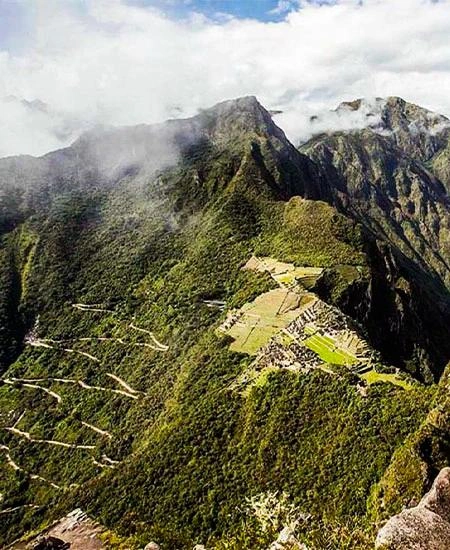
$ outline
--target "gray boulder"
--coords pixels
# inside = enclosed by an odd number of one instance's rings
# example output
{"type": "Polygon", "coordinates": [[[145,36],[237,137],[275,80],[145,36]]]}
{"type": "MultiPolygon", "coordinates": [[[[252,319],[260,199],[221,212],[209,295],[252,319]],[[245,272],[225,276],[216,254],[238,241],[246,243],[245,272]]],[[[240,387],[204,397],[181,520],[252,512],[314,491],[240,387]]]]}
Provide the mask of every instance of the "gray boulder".
{"type": "Polygon", "coordinates": [[[425,495],[417,506],[403,511],[390,519],[378,534],[375,545],[376,550],[448,550],[450,546],[450,468],[444,468],[437,476],[430,491],[425,495]]]}

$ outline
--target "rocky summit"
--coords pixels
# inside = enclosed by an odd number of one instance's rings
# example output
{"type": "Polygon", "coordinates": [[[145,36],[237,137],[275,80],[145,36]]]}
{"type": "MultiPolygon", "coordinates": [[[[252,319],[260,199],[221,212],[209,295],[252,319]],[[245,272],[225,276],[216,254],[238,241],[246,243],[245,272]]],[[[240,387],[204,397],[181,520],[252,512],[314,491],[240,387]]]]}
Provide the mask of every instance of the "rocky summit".
{"type": "Polygon", "coordinates": [[[58,544],[95,548],[183,550],[352,549],[384,548],[440,550],[449,546],[450,383],[450,253],[449,120],[396,97],[352,101],[337,106],[337,112],[359,121],[349,129],[318,133],[296,148],[277,125],[277,118],[252,96],[219,103],[190,118],[121,128],[97,128],[81,135],[71,146],[39,157],[21,156],[0,159],[0,547],[26,548],[29,543],[58,544]]]}

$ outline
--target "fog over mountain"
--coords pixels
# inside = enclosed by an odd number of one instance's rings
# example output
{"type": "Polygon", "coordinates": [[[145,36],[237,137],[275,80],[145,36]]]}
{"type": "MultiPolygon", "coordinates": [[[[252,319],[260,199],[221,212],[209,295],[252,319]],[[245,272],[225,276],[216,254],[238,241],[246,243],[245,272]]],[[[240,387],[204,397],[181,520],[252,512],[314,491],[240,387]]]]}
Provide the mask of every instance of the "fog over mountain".
{"type": "MultiPolygon", "coordinates": [[[[89,0],[70,3],[41,0],[26,9],[26,21],[14,28],[15,47],[3,47],[0,58],[0,155],[23,153],[40,154],[69,143],[78,129],[97,124],[124,125],[155,122],[195,114],[199,109],[225,99],[253,94],[268,108],[283,110],[277,121],[295,144],[311,136],[310,117],[333,109],[342,101],[362,97],[370,98],[397,95],[446,115],[450,115],[450,47],[448,39],[450,24],[450,1],[378,0],[325,2],[305,1],[280,4],[279,11],[287,10],[284,18],[267,21],[214,14],[207,17],[193,9],[178,16],[165,10],[169,3],[89,0]],[[39,100],[47,105],[50,115],[34,114],[4,101],[11,95],[29,101],[39,100]],[[72,130],[61,132],[61,124],[72,130]]],[[[352,128],[359,122],[341,115],[327,118],[323,129],[352,128]]]]}

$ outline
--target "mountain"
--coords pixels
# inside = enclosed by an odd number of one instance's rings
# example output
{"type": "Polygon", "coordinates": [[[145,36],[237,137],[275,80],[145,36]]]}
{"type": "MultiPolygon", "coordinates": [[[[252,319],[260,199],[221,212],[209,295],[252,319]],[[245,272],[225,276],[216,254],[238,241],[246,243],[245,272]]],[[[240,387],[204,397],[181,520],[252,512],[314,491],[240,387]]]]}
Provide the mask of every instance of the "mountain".
{"type": "MultiPolygon", "coordinates": [[[[449,149],[446,128],[429,137],[445,120],[394,98],[378,103],[382,117],[365,129],[317,136],[297,150],[253,96],[218,104],[190,119],[124,128],[96,128],[66,148],[38,158],[22,156],[0,159],[0,372],[0,504],[2,545],[80,507],[109,530],[108,547],[139,548],[154,540],[164,548],[190,548],[199,543],[218,550],[267,548],[287,527],[310,548],[367,548],[374,540],[376,523],[403,505],[402,478],[395,464],[421,433],[446,376],[442,375],[450,354],[447,261],[448,195],[441,156],[449,149]],[[383,487],[390,487],[389,507],[383,509],[383,487]]],[[[408,484],[408,494],[415,496],[431,481],[428,475],[408,484]]],[[[439,467],[436,453],[425,448],[417,461],[426,460],[430,471],[439,467]]],[[[339,108],[359,109],[357,101],[339,108]]]]}
{"type": "MultiPolygon", "coordinates": [[[[450,141],[450,122],[446,118],[406,102],[399,98],[392,97],[385,100],[377,100],[370,111],[369,126],[363,129],[317,136],[300,148],[316,165],[321,188],[320,196],[343,213],[360,223],[376,240],[389,248],[379,260],[391,281],[391,300],[384,299],[382,311],[377,311],[381,296],[363,296],[364,312],[356,315],[370,317],[362,321],[368,323],[376,345],[382,348],[390,361],[397,363],[396,354],[408,361],[412,355],[430,354],[426,341],[434,340],[431,363],[427,358],[421,361],[438,377],[449,358],[445,345],[449,306],[448,293],[450,282],[449,197],[445,178],[439,180],[440,172],[434,169],[434,163],[448,148],[450,141]],[[403,277],[409,281],[407,285],[402,284],[403,277]],[[386,263],[386,255],[391,257],[386,263]],[[424,315],[417,309],[423,309],[424,315]]],[[[339,110],[362,110],[362,100],[340,105],[339,110]]]]}

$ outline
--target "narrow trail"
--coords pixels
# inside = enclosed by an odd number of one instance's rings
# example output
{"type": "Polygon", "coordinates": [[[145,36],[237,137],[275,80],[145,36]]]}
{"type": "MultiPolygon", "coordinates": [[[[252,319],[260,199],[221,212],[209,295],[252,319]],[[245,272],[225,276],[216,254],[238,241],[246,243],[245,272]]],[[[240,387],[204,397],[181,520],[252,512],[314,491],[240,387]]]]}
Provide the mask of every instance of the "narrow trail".
{"type": "Polygon", "coordinates": [[[62,397],[51,390],[35,384],[37,382],[53,382],[78,385],[84,389],[97,391],[110,392],[128,397],[136,400],[139,399],[139,394],[143,394],[143,392],[137,391],[130,387],[127,383],[117,376],[111,373],[106,373],[107,376],[113,379],[126,389],[126,391],[112,388],[108,388],[100,386],[92,386],[81,380],[49,377],[49,378],[24,379],[12,377],[8,379],[0,379],[10,385],[17,383],[19,383],[27,387],[36,387],[45,391],[54,397],[58,396],[62,402],[62,397]]]}
{"type": "MultiPolygon", "coordinates": [[[[43,378],[27,379],[12,377],[9,380],[16,382],[25,383],[47,382],[49,381],[53,382],[64,383],[68,383],[72,384],[78,382],[75,380],[71,379],[57,378],[51,377],[43,378]]],[[[5,380],[7,379],[2,379],[5,380]]]]}
{"type": "Polygon", "coordinates": [[[118,376],[111,373],[106,373],[106,377],[107,376],[114,380],[118,383],[123,387],[124,387],[127,392],[134,394],[138,393],[142,393],[134,389],[130,386],[123,380],[119,377],[118,376]]]}
{"type": "Polygon", "coordinates": [[[107,464],[100,462],[93,457],[92,458],[92,462],[97,466],[103,469],[107,468],[108,469],[114,469],[116,465],[112,464],[107,464]]]}
{"type": "Polygon", "coordinates": [[[95,445],[80,445],[74,444],[53,440],[42,439],[38,439],[32,438],[29,432],[23,431],[18,429],[14,427],[6,427],[5,430],[15,434],[26,439],[31,442],[36,443],[43,443],[61,447],[73,449],[77,449],[90,450],[95,449],[95,445]]]}
{"type": "Polygon", "coordinates": [[[12,458],[10,454],[10,450],[8,446],[1,444],[0,445],[0,449],[5,451],[8,463],[15,471],[22,471],[22,468],[17,465],[12,458]]]}
{"type": "Polygon", "coordinates": [[[109,468],[111,469],[115,467],[113,466],[104,464],[100,462],[93,457],[91,457],[94,464],[95,465],[103,469],[104,468],[109,468]]]}
{"type": "Polygon", "coordinates": [[[0,510],[0,514],[6,514],[11,513],[24,508],[30,508],[37,509],[41,507],[41,506],[36,505],[32,504],[27,504],[19,506],[13,508],[9,508],[4,510],[0,510]]]}
{"type": "Polygon", "coordinates": [[[11,468],[16,471],[20,471],[26,474],[31,479],[40,481],[44,483],[48,484],[54,488],[59,490],[63,488],[62,487],[52,482],[41,476],[32,473],[19,466],[13,459],[10,454],[10,450],[8,446],[0,444],[0,449],[4,451],[7,459],[7,461],[11,468]]]}
{"type": "Polygon", "coordinates": [[[153,337],[155,344],[136,342],[128,342],[122,338],[106,337],[81,337],[83,338],[59,340],[45,339],[40,339],[32,341],[28,341],[27,343],[35,347],[44,347],[48,349],[52,349],[69,352],[70,353],[77,353],[83,355],[96,362],[100,362],[100,359],[86,352],[70,348],[59,347],[59,345],[76,342],[114,342],[126,346],[147,347],[156,351],[167,351],[168,347],[164,347],[153,337]]]}
{"type": "Polygon", "coordinates": [[[83,421],[81,421],[81,424],[86,427],[101,435],[110,439],[113,437],[111,433],[105,430],[103,430],[93,425],[83,421]]]}
{"type": "Polygon", "coordinates": [[[105,462],[107,462],[112,465],[116,465],[120,464],[120,462],[116,460],[114,460],[108,457],[107,455],[103,454],[102,456],[102,460],[105,462]]]}
{"type": "Polygon", "coordinates": [[[90,304],[74,303],[76,304],[72,304],[72,307],[81,311],[88,312],[97,312],[114,313],[114,311],[104,308],[102,308],[102,304],[90,304]]]}
{"type": "Polygon", "coordinates": [[[202,303],[206,305],[207,307],[220,309],[222,312],[226,307],[226,303],[225,301],[217,300],[202,300],[202,303]]]}
{"type": "Polygon", "coordinates": [[[105,388],[100,386],[91,386],[80,380],[77,381],[77,382],[79,386],[80,386],[85,389],[110,392],[117,394],[123,395],[130,398],[137,400],[139,398],[138,395],[135,395],[122,390],[113,389],[109,388],[105,388]]]}
{"type": "Polygon", "coordinates": [[[102,361],[96,357],[86,352],[81,351],[72,349],[70,348],[63,348],[63,351],[65,351],[69,353],[75,353],[86,357],[95,362],[99,363],[102,361]]]}
{"type": "Polygon", "coordinates": [[[129,327],[135,330],[149,335],[155,344],[160,350],[161,351],[167,351],[169,348],[169,346],[165,345],[158,341],[152,332],[142,328],[138,327],[132,323],[131,324],[130,322],[129,327]]]}
{"type": "Polygon", "coordinates": [[[156,351],[166,351],[160,347],[149,343],[133,342],[128,342],[122,338],[118,337],[119,338],[109,337],[85,337],[81,338],[72,340],[67,340],[72,342],[76,341],[85,342],[93,341],[102,342],[113,342],[118,343],[125,346],[146,347],[150,348],[156,351]]]}
{"type": "Polygon", "coordinates": [[[57,345],[51,345],[54,344],[64,343],[66,341],[57,341],[50,339],[27,339],[26,343],[34,347],[43,347],[49,349],[53,349],[70,353],[74,353],[79,354],[86,357],[95,362],[100,363],[100,359],[86,352],[81,351],[70,348],[62,348],[57,345]]]}
{"type": "Polygon", "coordinates": [[[48,344],[41,340],[27,340],[29,341],[25,342],[34,347],[42,347],[50,349],[54,349],[54,346],[52,346],[48,344]]]}
{"type": "Polygon", "coordinates": [[[19,382],[23,387],[40,390],[46,393],[56,399],[58,403],[62,403],[62,397],[55,392],[46,388],[33,383],[30,381],[20,381],[16,379],[13,378],[9,379],[1,379],[6,384],[10,385],[14,385],[19,382]]]}
{"type": "Polygon", "coordinates": [[[16,420],[13,425],[14,429],[19,424],[25,415],[26,413],[26,411],[23,411],[20,415],[16,420]]]}

